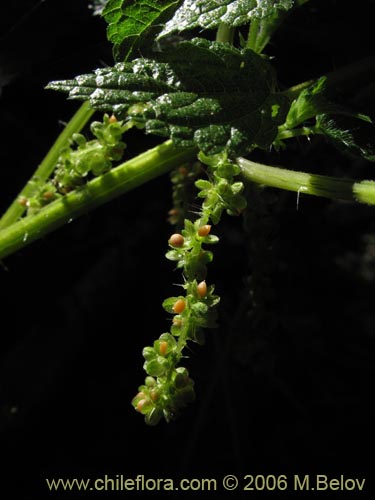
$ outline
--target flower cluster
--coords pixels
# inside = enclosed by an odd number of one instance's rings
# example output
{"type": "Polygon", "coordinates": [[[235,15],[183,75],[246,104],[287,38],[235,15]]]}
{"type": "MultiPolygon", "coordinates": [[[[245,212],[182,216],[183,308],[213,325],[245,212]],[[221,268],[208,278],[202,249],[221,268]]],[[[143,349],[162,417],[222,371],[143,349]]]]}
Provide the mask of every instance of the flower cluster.
{"type": "Polygon", "coordinates": [[[199,179],[195,184],[200,190],[197,197],[204,198],[202,206],[203,212],[208,214],[213,224],[217,224],[220,220],[223,211],[226,210],[229,215],[239,215],[246,207],[246,199],[242,194],[244,187],[242,182],[235,182],[234,178],[241,173],[240,167],[229,159],[225,153],[209,156],[205,155],[200,151],[199,156],[200,161],[209,167],[208,175],[210,180],[199,179]]]}
{"type": "MultiPolygon", "coordinates": [[[[246,199],[242,196],[243,186],[242,182],[234,182],[234,178],[239,172],[239,167],[229,160],[225,154],[207,157],[201,153],[199,157],[200,161],[208,166],[207,173],[208,180],[198,179],[194,185],[200,190],[198,196],[204,199],[199,217],[194,221],[185,218],[183,229],[171,235],[168,242],[170,248],[166,255],[169,260],[176,262],[178,268],[182,270],[184,282],[181,286],[185,294],[167,298],[163,303],[164,310],[173,315],[170,332],[162,334],[152,347],[144,347],[143,354],[145,359],[144,368],[147,374],[144,385],[140,385],[138,394],[133,398],[132,403],[135,409],[144,415],[147,424],[155,425],[163,418],[168,422],[177,416],[182,408],[194,399],[194,384],[185,367],[177,366],[183,355],[183,350],[189,340],[203,345],[205,328],[212,328],[216,326],[217,312],[216,307],[220,299],[214,292],[214,285],[206,283],[207,264],[213,260],[213,253],[205,248],[209,245],[216,244],[220,239],[211,233],[211,222],[217,224],[224,209],[230,214],[238,214],[246,207],[246,199]]],[[[179,187],[174,193],[174,202],[181,200],[183,185],[181,176],[186,177],[188,170],[184,167],[175,173],[176,183],[179,187]]],[[[197,167],[192,174],[196,175],[197,167]]],[[[203,173],[203,167],[198,168],[203,173]]]]}
{"type": "Polygon", "coordinates": [[[170,251],[166,254],[170,260],[177,261],[177,267],[183,267],[186,282],[181,286],[186,294],[174,297],[170,297],[163,302],[164,309],[173,316],[170,332],[162,334],[160,338],[154,342],[153,347],[144,347],[143,354],[145,359],[144,368],[147,374],[145,385],[139,386],[139,392],[132,402],[135,409],[145,415],[146,424],[155,425],[164,416],[167,422],[176,417],[181,409],[194,399],[194,385],[185,367],[177,366],[183,355],[182,351],[188,340],[201,344],[205,341],[203,328],[216,327],[216,307],[220,298],[214,294],[214,285],[208,285],[204,279],[198,282],[196,278],[201,278],[206,275],[206,264],[212,260],[212,253],[204,249],[203,245],[217,242],[218,238],[210,234],[211,225],[200,225],[201,218],[194,223],[185,219],[185,229],[180,233],[173,234],[169,239],[170,251]]]}
{"type": "Polygon", "coordinates": [[[145,415],[146,423],[150,425],[156,425],[164,415],[167,423],[178,415],[179,410],[194,400],[194,383],[189,376],[187,369],[183,367],[176,367],[176,362],[180,359],[181,355],[178,344],[173,336],[169,333],[164,333],[154,343],[153,347],[150,346],[143,349],[143,355],[145,359],[144,368],[148,375],[145,380],[145,384],[139,387],[139,392],[133,399],[133,405],[139,412],[145,415]]]}
{"type": "Polygon", "coordinates": [[[46,182],[36,178],[32,179],[33,189],[33,194],[27,199],[23,197],[19,199],[19,203],[27,207],[27,214],[30,215],[37,212],[43,207],[56,199],[81,186],[91,177],[99,176],[110,170],[114,161],[118,161],[122,158],[126,145],[121,140],[124,131],[129,128],[129,124],[125,125],[113,116],[104,115],[103,122],[93,121],[90,127],[91,132],[95,138],[89,141],[81,134],[74,134],[70,145],[61,150],[52,178],[46,182]]]}

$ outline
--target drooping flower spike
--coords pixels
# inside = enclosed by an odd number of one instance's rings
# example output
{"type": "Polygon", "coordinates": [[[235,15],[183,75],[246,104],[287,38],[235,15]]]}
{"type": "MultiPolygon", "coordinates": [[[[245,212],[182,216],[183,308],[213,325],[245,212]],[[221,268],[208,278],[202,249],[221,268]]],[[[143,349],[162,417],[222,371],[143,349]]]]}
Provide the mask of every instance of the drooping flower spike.
{"type": "MultiPolygon", "coordinates": [[[[182,270],[184,295],[167,298],[163,303],[164,310],[173,315],[170,332],[162,334],[153,346],[144,348],[143,355],[145,359],[144,368],[147,374],[145,384],[140,386],[138,394],[132,400],[133,407],[144,416],[147,424],[155,425],[164,417],[167,422],[177,417],[184,406],[194,400],[194,384],[185,367],[179,366],[186,344],[190,341],[202,344],[204,340],[204,329],[216,327],[217,312],[216,307],[220,299],[214,292],[214,285],[207,283],[207,264],[213,260],[213,253],[206,249],[206,245],[216,244],[219,238],[211,233],[212,223],[217,224],[224,210],[232,214],[238,214],[247,204],[241,194],[243,187],[242,183],[232,181],[239,169],[224,154],[209,158],[201,154],[200,158],[208,167],[207,173],[209,180],[199,180],[195,183],[199,191],[198,196],[204,199],[198,218],[194,221],[186,218],[180,232],[172,234],[168,241],[170,249],[165,256],[170,260],[176,262],[178,268],[182,270]]],[[[179,201],[175,190],[174,201],[179,201]]],[[[188,176],[185,166],[183,175],[188,176]]],[[[182,184],[179,193],[183,192],[182,184]]]]}

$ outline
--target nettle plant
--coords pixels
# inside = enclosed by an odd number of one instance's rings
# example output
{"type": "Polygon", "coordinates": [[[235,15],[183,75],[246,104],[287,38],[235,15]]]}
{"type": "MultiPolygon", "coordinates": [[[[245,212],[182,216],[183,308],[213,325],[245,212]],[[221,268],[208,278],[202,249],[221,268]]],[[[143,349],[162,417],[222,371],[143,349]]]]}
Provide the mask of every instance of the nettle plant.
{"type": "Polygon", "coordinates": [[[250,160],[255,149],[284,151],[289,140],[301,136],[323,135],[344,151],[375,161],[374,129],[370,118],[332,102],[325,91],[349,74],[347,69],[284,89],[279,83],[270,57],[263,52],[280,24],[308,0],[110,0],[92,4],[95,14],[101,13],[108,24],[108,40],[113,43],[115,64],[68,80],[51,82],[46,88],[68,93],[69,98],[85,102],[65,128],[31,179],[0,221],[0,259],[7,256],[79,215],[160,175],[171,172],[173,206],[170,212],[170,221],[175,227],[169,239],[166,257],[182,272],[179,294],[164,300],[163,307],[171,315],[170,328],[143,350],[145,378],[131,404],[144,416],[147,424],[155,425],[163,418],[168,422],[175,418],[183,407],[194,400],[194,383],[182,362],[189,342],[203,343],[205,329],[216,327],[219,298],[207,272],[208,265],[213,259],[212,247],[219,242],[213,227],[219,223],[223,213],[239,217],[245,208],[244,181],[312,195],[375,204],[375,181],[360,182],[293,171],[261,164],[250,160]],[[165,142],[121,164],[126,145],[126,132],[131,128],[166,138],[165,142]],[[90,128],[92,139],[80,133],[95,111],[103,113],[101,121],[92,121],[90,128]],[[356,141],[360,128],[366,128],[366,141],[356,141]],[[195,29],[200,37],[189,37],[195,29]]]}

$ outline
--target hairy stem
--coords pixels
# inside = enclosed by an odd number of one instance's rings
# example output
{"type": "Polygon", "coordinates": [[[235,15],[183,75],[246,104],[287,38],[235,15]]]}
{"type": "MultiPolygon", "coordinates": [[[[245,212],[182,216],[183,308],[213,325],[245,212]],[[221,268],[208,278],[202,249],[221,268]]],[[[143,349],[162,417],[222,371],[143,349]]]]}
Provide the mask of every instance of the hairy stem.
{"type": "Polygon", "coordinates": [[[170,140],[162,144],[139,155],[113,169],[109,172],[88,182],[86,186],[67,195],[42,208],[37,214],[28,216],[0,231],[0,260],[67,223],[73,219],[157,177],[188,161],[193,161],[196,157],[197,152],[194,148],[186,149],[176,149],[170,140]]]}
{"type": "Polygon", "coordinates": [[[375,181],[356,181],[349,179],[344,179],[288,170],[286,169],[268,166],[242,158],[238,158],[237,163],[241,168],[244,177],[248,180],[262,185],[310,195],[318,196],[333,199],[355,201],[371,205],[375,205],[375,181]]]}
{"type": "Polygon", "coordinates": [[[279,131],[277,137],[274,142],[276,142],[280,140],[288,139],[300,136],[307,136],[315,134],[322,134],[322,132],[316,127],[302,127],[294,129],[288,130],[290,129],[284,129],[281,127],[283,126],[279,127],[279,131]]]}
{"type": "MultiPolygon", "coordinates": [[[[93,114],[94,110],[90,108],[89,103],[85,101],[71,119],[59,136],[41,163],[33,174],[32,178],[37,178],[41,180],[47,180],[52,173],[54,169],[62,148],[66,146],[73,134],[78,132],[82,129],[93,114]]],[[[32,194],[33,186],[29,181],[9,207],[0,220],[0,230],[9,226],[18,220],[23,214],[25,207],[19,204],[18,200],[21,196],[27,198],[32,194]]]]}

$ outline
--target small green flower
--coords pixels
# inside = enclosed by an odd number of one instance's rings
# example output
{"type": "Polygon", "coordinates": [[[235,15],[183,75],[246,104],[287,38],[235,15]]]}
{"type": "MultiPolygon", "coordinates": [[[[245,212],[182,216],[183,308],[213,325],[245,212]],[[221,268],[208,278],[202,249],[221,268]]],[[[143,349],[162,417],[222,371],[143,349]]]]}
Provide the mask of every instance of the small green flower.
{"type": "MultiPolygon", "coordinates": [[[[200,154],[199,159],[209,167],[207,173],[209,180],[200,179],[195,182],[199,197],[204,199],[199,217],[194,221],[185,218],[180,232],[172,234],[168,242],[171,249],[165,254],[168,259],[177,263],[177,268],[182,269],[184,280],[182,287],[185,291],[185,295],[173,296],[163,300],[163,308],[173,316],[170,333],[164,333],[154,342],[153,347],[147,347],[142,350],[145,359],[144,368],[148,375],[143,386],[139,388],[139,392],[133,400],[133,406],[144,415],[147,424],[154,425],[160,421],[162,417],[168,422],[176,418],[182,408],[195,399],[194,382],[189,376],[187,369],[178,365],[183,355],[183,350],[189,340],[203,345],[205,338],[204,328],[216,328],[217,312],[217,305],[220,299],[214,292],[214,285],[206,283],[207,266],[213,259],[213,254],[204,247],[218,243],[219,238],[211,232],[211,223],[215,224],[219,221],[224,210],[231,214],[237,215],[246,205],[246,201],[242,194],[244,187],[242,182],[234,181],[234,177],[239,174],[239,167],[229,160],[225,154],[215,155],[210,157],[200,154]]],[[[179,178],[188,175],[188,170],[182,166],[174,176],[179,178]]]]}
{"type": "Polygon", "coordinates": [[[100,176],[111,169],[114,161],[118,161],[122,158],[126,145],[121,140],[123,133],[130,127],[129,123],[125,126],[114,118],[104,114],[103,122],[96,121],[92,123],[90,129],[95,138],[91,140],[87,140],[84,135],[77,133],[73,134],[70,145],[62,149],[55,168],[52,179],[46,182],[41,182],[34,179],[35,191],[31,197],[23,202],[28,210],[26,214],[30,215],[37,212],[45,205],[81,186],[92,176],[100,176]]]}

